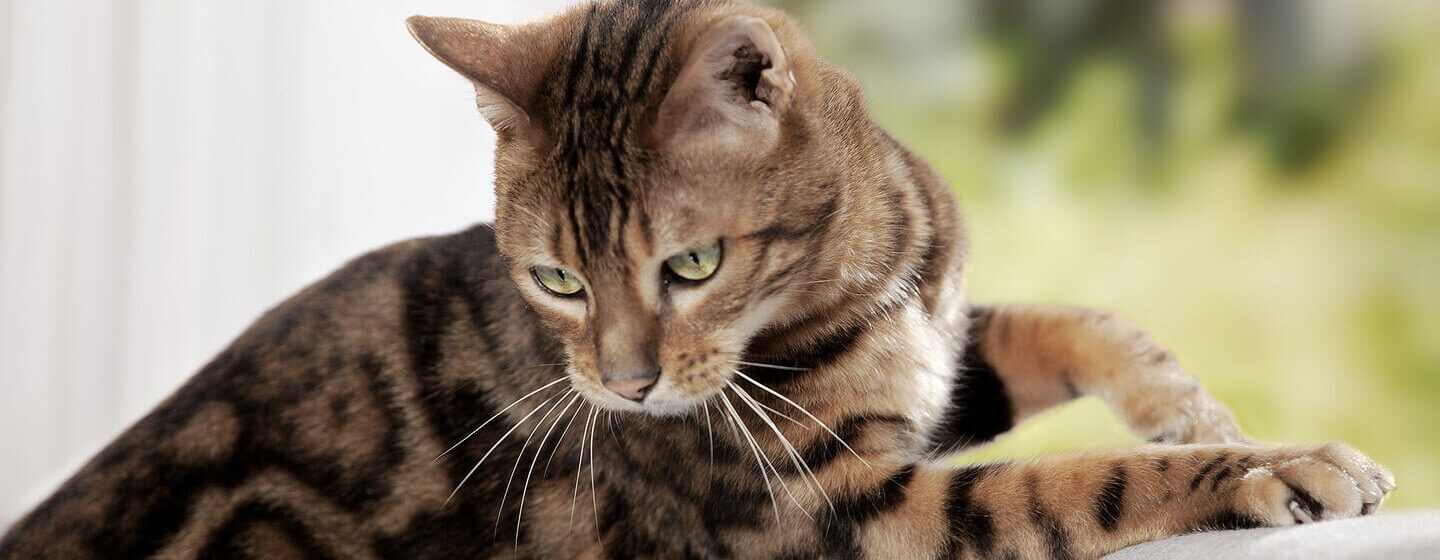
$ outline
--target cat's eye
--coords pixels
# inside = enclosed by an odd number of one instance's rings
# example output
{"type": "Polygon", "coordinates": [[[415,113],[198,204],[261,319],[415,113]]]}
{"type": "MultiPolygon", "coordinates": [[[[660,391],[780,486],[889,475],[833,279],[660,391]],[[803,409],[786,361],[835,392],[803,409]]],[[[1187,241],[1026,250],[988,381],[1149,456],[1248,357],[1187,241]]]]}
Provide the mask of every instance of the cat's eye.
{"type": "Polygon", "coordinates": [[[701,281],[713,275],[721,262],[721,244],[719,240],[705,247],[680,253],[665,261],[666,268],[677,277],[690,281],[701,281]]]}
{"type": "Polygon", "coordinates": [[[542,266],[538,266],[532,269],[532,274],[538,283],[549,292],[561,296],[576,296],[583,290],[583,285],[575,275],[563,269],[542,266]]]}

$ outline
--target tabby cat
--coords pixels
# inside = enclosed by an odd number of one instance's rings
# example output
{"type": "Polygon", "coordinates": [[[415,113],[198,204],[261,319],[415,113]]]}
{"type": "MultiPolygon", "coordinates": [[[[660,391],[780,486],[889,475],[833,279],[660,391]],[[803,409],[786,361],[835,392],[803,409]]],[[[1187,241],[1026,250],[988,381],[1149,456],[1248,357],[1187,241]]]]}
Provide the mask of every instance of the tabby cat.
{"type": "Polygon", "coordinates": [[[1136,542],[1205,529],[1286,525],[1372,513],[1394,485],[1388,472],[1345,444],[1277,448],[1253,443],[1237,428],[1231,414],[1142,329],[1112,313],[1087,309],[966,304],[963,293],[967,238],[950,190],[932,169],[871,121],[855,78],[818,57],[794,23],[779,12],[724,0],[605,0],[518,27],[447,18],[412,17],[409,30],[431,53],[474,83],[481,112],[497,130],[497,220],[453,235],[404,242],[363,256],[268,313],[166,401],[108,447],[0,541],[0,557],[629,558],[1094,558],[1136,542]],[[1050,407],[1086,395],[1101,397],[1149,445],[958,468],[941,461],[947,454],[987,441],[1050,407]]]}

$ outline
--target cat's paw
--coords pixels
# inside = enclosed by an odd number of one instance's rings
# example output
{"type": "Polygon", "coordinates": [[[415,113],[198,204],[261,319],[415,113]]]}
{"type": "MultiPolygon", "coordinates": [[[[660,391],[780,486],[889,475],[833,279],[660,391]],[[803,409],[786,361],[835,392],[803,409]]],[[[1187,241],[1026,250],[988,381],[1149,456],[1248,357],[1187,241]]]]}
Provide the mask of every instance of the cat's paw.
{"type": "Polygon", "coordinates": [[[1228,415],[1221,417],[1198,414],[1194,415],[1184,414],[1176,414],[1175,416],[1153,427],[1146,439],[1151,443],[1164,444],[1211,444],[1234,443],[1253,443],[1252,439],[1243,432],[1228,415]]]}
{"type": "Polygon", "coordinates": [[[1281,526],[1366,515],[1377,511],[1381,502],[1395,487],[1394,479],[1390,472],[1350,446],[1333,442],[1315,447],[1278,449],[1276,459],[1271,463],[1253,468],[1243,475],[1234,496],[1236,509],[1267,526],[1281,526]]]}
{"type": "Polygon", "coordinates": [[[1196,444],[1255,443],[1240,428],[1227,408],[1211,395],[1202,391],[1196,391],[1179,401],[1159,406],[1142,420],[1131,423],[1150,443],[1164,444],[1196,444]]]}

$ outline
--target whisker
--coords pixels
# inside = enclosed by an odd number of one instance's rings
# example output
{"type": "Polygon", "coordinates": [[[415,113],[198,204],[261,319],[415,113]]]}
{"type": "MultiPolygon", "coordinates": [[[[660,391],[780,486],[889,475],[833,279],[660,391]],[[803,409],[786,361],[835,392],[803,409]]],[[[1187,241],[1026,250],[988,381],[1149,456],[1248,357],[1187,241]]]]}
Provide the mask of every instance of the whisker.
{"type": "Polygon", "coordinates": [[[735,359],[734,363],[742,365],[788,371],[806,372],[810,370],[807,368],[802,368],[796,367],[762,363],[736,360],[735,359]]]}
{"type": "MultiPolygon", "coordinates": [[[[497,516],[494,537],[498,537],[498,527],[503,514],[503,507],[506,500],[515,475],[518,471],[518,467],[522,460],[529,442],[543,425],[545,420],[553,413],[558,405],[564,401],[566,396],[575,391],[573,388],[559,394],[557,400],[555,395],[540,404],[541,408],[551,400],[555,400],[545,414],[540,417],[535,426],[524,441],[516,459],[515,464],[509,477],[497,511],[497,516]]],[[[537,449],[537,457],[539,452],[537,449]]]]}
{"type": "Polygon", "coordinates": [[[817,477],[792,444],[783,434],[775,423],[765,415],[757,405],[764,406],[733,382],[727,380],[727,384],[755,411],[757,415],[772,431],[779,439],[795,467],[803,476],[808,475],[815,489],[822,495],[832,511],[836,511],[834,506],[817,477]]]}
{"type": "Polygon", "coordinates": [[[769,412],[793,423],[797,426],[808,431],[809,427],[794,418],[782,413],[771,407],[752,398],[752,402],[769,412]]]}
{"type": "Polygon", "coordinates": [[[736,428],[735,424],[728,415],[724,415],[725,411],[718,402],[716,405],[717,412],[721,413],[723,419],[725,419],[732,432],[732,435],[735,440],[745,441],[744,440],[736,428]]]}
{"type": "Polygon", "coordinates": [[[450,447],[433,459],[430,463],[432,465],[440,459],[457,448],[491,422],[516,405],[541,391],[565,380],[565,376],[561,377],[544,385],[519,398],[514,402],[502,409],[475,429],[470,432],[458,442],[450,447]]]}
{"type": "Polygon", "coordinates": [[[574,413],[572,413],[572,417],[557,439],[556,445],[552,450],[552,452],[547,460],[546,468],[543,472],[547,474],[553,460],[561,445],[566,434],[580,414],[585,402],[582,400],[582,405],[576,408],[574,413]]]}
{"type": "Polygon", "coordinates": [[[709,402],[708,400],[704,402],[704,410],[706,422],[707,432],[709,440],[709,447],[710,465],[709,469],[710,477],[713,477],[714,465],[714,439],[709,410],[709,402]]]}
{"type": "Polygon", "coordinates": [[[527,420],[542,408],[549,399],[547,399],[535,407],[531,412],[527,413],[524,417],[502,435],[471,469],[466,474],[447,498],[444,503],[446,506],[451,501],[462,486],[476,471],[480,466],[508,437],[512,433],[527,420]]]}
{"type": "Polygon", "coordinates": [[[765,482],[776,520],[777,528],[780,524],[780,520],[777,502],[774,495],[773,486],[761,458],[761,454],[758,445],[743,424],[737,412],[722,390],[719,394],[732,419],[732,426],[738,424],[741,431],[745,433],[746,439],[756,460],[759,469],[765,482]]]}
{"type": "Polygon", "coordinates": [[[607,425],[614,442],[618,445],[623,445],[616,433],[614,426],[614,412],[607,409],[606,413],[607,425]]]}
{"type": "MultiPolygon", "coordinates": [[[[595,464],[594,453],[595,447],[594,440],[594,429],[591,433],[592,441],[590,447],[590,473],[592,492],[592,504],[594,508],[594,515],[593,519],[596,531],[597,543],[601,542],[601,535],[598,523],[598,505],[597,488],[595,480],[595,464]]],[[[599,409],[595,409],[594,413],[598,420],[599,409]]]]}
{"type": "MultiPolygon", "coordinates": [[[[570,519],[570,526],[569,530],[573,532],[573,526],[575,507],[578,496],[578,489],[580,484],[581,476],[584,471],[583,466],[587,441],[586,434],[590,429],[593,416],[592,414],[587,413],[587,419],[580,436],[579,460],[577,462],[577,470],[575,486],[572,495],[572,509],[570,519]]],[[[592,403],[590,406],[593,413],[595,407],[592,403]]]]}
{"type": "Polygon", "coordinates": [[[853,455],[868,467],[872,466],[862,457],[846,442],[841,438],[823,422],[806,409],[780,393],[760,383],[749,376],[738,370],[733,370],[736,374],[748,381],[798,409],[805,415],[818,424],[853,455]]]}
{"type": "MultiPolygon", "coordinates": [[[[539,457],[547,440],[555,428],[563,418],[564,413],[581,397],[580,392],[571,390],[574,394],[553,421],[538,444],[522,488],[522,493],[517,514],[515,545],[518,550],[519,534],[523,517],[523,513],[530,480],[539,457]]],[[[540,423],[545,420],[542,416],[540,423]]]]}
{"type": "Polygon", "coordinates": [[[842,280],[837,278],[838,279],[819,280],[799,282],[790,283],[789,285],[801,285],[818,284],[834,282],[842,280]]]}
{"type": "MultiPolygon", "coordinates": [[[[767,464],[776,481],[780,483],[783,491],[793,504],[808,518],[813,519],[789,488],[782,475],[774,465],[772,460],[760,445],[754,435],[748,430],[748,426],[742,426],[755,450],[759,452],[764,461],[764,465],[761,466],[762,473],[767,464]]],[[[730,387],[737,392],[737,398],[741,398],[743,403],[748,395],[741,395],[733,385],[730,387]]],[[[736,413],[737,420],[739,417],[737,411],[736,413]]]]}

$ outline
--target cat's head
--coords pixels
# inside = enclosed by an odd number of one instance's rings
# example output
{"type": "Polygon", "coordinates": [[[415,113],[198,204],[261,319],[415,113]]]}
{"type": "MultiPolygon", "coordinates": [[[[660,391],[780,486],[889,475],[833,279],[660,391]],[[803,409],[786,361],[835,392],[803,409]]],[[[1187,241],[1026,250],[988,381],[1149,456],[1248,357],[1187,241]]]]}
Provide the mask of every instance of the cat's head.
{"type": "Polygon", "coordinates": [[[876,136],[852,77],[815,56],[795,25],[779,12],[738,3],[677,1],[593,2],[527,25],[507,26],[462,19],[413,17],[410,31],[431,53],[474,83],[481,112],[497,130],[497,238],[520,292],[567,348],[570,382],[593,403],[612,409],[671,414],[689,411],[727,385],[757,334],[808,321],[846,305],[868,305],[889,288],[880,239],[895,238],[892,215],[866,212],[870,191],[840,188],[867,174],[878,180],[888,162],[864,142],[876,136]]]}

